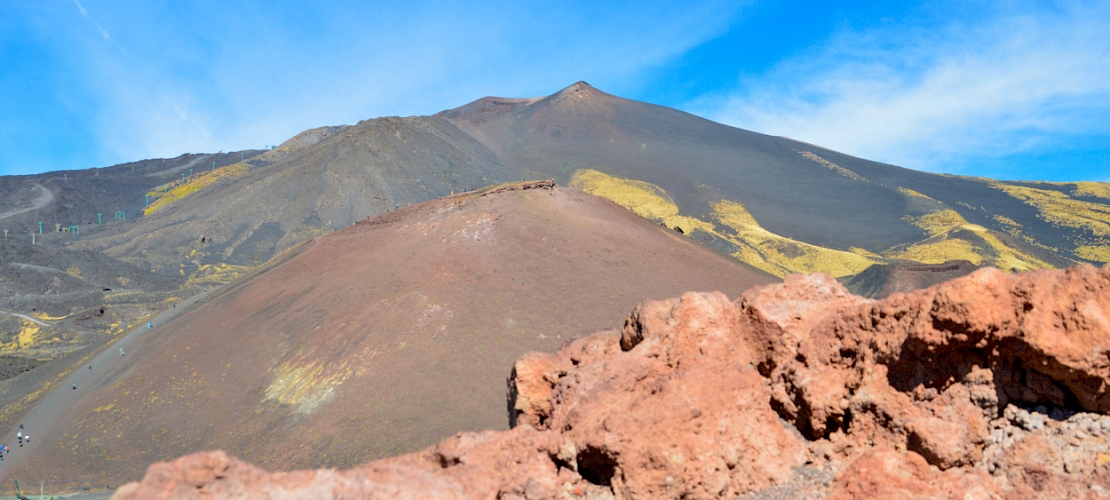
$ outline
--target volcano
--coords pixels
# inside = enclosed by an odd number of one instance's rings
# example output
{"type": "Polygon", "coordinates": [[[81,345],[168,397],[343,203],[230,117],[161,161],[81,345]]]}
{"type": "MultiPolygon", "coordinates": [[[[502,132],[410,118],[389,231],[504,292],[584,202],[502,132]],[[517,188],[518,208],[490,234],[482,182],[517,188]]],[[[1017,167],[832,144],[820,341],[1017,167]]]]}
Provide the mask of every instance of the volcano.
{"type": "Polygon", "coordinates": [[[629,309],[646,297],[666,297],[690,288],[737,294],[750,287],[775,281],[774,277],[712,251],[676,231],[648,221],[601,197],[533,180],[450,196],[371,218],[298,247],[270,269],[226,289],[199,307],[145,334],[75,391],[64,385],[65,407],[51,409],[64,415],[48,428],[35,428],[36,448],[23,448],[7,459],[4,477],[100,488],[139,478],[148,463],[196,450],[221,448],[273,469],[316,466],[347,467],[373,459],[418,449],[459,431],[508,427],[505,408],[505,366],[529,350],[552,351],[575,337],[621,322],[629,309]]]}

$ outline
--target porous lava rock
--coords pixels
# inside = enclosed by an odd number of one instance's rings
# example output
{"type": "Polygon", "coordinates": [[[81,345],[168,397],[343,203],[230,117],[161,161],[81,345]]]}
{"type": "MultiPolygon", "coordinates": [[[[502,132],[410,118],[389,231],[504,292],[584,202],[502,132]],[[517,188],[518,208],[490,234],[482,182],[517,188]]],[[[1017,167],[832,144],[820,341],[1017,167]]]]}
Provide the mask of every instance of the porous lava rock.
{"type": "Polygon", "coordinates": [[[114,498],[482,498],[687,498],[1110,498],[1110,422],[1107,390],[1110,379],[1110,267],[1080,266],[1066,270],[1007,275],[991,268],[933,287],[876,301],[854,296],[826,275],[790,276],[782,283],[749,290],[734,302],[719,293],[686,293],[679,298],[640,303],[620,330],[607,330],[574,340],[555,354],[531,353],[515,362],[508,383],[509,431],[459,434],[425,450],[342,471],[326,470],[270,474],[214,451],[151,466],[142,482],[123,486],[114,498]]]}

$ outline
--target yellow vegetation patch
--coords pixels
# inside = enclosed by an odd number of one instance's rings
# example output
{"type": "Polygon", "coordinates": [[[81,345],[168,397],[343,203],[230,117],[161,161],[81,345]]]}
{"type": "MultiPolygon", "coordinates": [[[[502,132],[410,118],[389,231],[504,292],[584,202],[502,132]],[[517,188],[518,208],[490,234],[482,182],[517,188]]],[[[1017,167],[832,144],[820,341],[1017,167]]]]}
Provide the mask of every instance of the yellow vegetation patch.
{"type": "Polygon", "coordinates": [[[1055,225],[1087,230],[1097,236],[1104,237],[1110,237],[1110,205],[1073,199],[1060,191],[1040,189],[997,182],[991,182],[991,187],[1001,190],[1025,203],[1039,209],[1041,218],[1055,225]]]}
{"type": "Polygon", "coordinates": [[[891,258],[910,260],[928,264],[937,264],[952,260],[967,260],[976,265],[982,264],[983,257],[978,250],[977,246],[966,240],[960,239],[938,239],[934,241],[928,240],[911,245],[902,250],[888,253],[891,258]]]}
{"type": "Polygon", "coordinates": [[[1110,200],[1110,183],[1100,182],[1075,182],[1076,188],[1072,193],[1075,196],[1081,196],[1096,197],[1110,200]]]}
{"type": "Polygon", "coordinates": [[[177,182],[171,184],[175,186],[166,192],[154,190],[146,194],[153,199],[150,205],[144,208],[144,215],[149,215],[167,206],[175,201],[186,197],[210,185],[223,178],[231,178],[245,174],[250,168],[245,162],[221,167],[215,170],[198,174],[191,180],[185,183],[177,182]]]}
{"type": "Polygon", "coordinates": [[[58,316],[52,316],[45,312],[38,311],[36,312],[32,312],[30,315],[42,321],[47,322],[54,322],[65,319],[68,315],[58,316]]]}
{"type": "Polygon", "coordinates": [[[1008,226],[1016,228],[1024,227],[1015,221],[1007,217],[1000,215],[992,215],[993,219],[1002,224],[1008,226]]]}
{"type": "Polygon", "coordinates": [[[680,215],[678,207],[662,189],[650,183],[634,180],[617,178],[595,170],[585,169],[576,172],[570,183],[570,187],[609,199],[643,217],[663,223],[668,227],[680,227],[686,235],[696,230],[712,232],[713,225],[692,217],[680,215]]]}
{"type": "Polygon", "coordinates": [[[69,274],[78,278],[83,279],[83,276],[80,269],[76,267],[70,267],[66,269],[67,274],[69,274]]]}
{"type": "Polygon", "coordinates": [[[860,181],[866,181],[866,179],[852,171],[829,161],[809,151],[798,151],[802,156],[823,166],[843,176],[860,181]]]}
{"type": "Polygon", "coordinates": [[[906,188],[900,187],[899,186],[898,191],[904,195],[926,200],[933,201],[937,201],[932,198],[919,192],[906,188]]]}
{"type": "Polygon", "coordinates": [[[1110,262],[1110,245],[1102,245],[1100,246],[1092,245],[1077,246],[1074,252],[1076,256],[1089,261],[1100,262],[1110,262]]]}
{"type": "Polygon", "coordinates": [[[617,178],[594,170],[580,170],[572,177],[571,187],[607,198],[646,218],[660,222],[669,227],[679,227],[687,235],[698,229],[738,246],[732,257],[780,277],[790,273],[824,272],[835,277],[856,274],[877,261],[868,255],[825,248],[786,238],[763,229],[741,203],[724,200],[714,205],[714,216],[718,222],[732,229],[736,234],[724,234],[712,223],[680,214],[677,206],[661,188],[647,182],[617,178]]]}
{"type": "Polygon", "coordinates": [[[930,238],[918,243],[894,249],[884,255],[891,258],[910,260],[930,264],[938,264],[950,260],[967,260],[977,265],[984,264],[992,265],[1004,270],[1024,271],[1038,269],[1051,269],[1053,266],[1031,255],[1025,253],[1007,244],[994,233],[982,226],[969,223],[955,210],[945,208],[911,219],[914,224],[928,232],[930,238]]]}
{"type": "Polygon", "coordinates": [[[849,252],[820,247],[781,236],[762,228],[741,203],[724,200],[712,205],[716,219],[736,232],[736,236],[713,233],[740,248],[732,255],[737,259],[780,277],[790,273],[802,273],[823,272],[834,277],[839,277],[856,274],[879,261],[869,256],[855,252],[849,252]]]}
{"type": "Polygon", "coordinates": [[[95,408],[92,411],[95,413],[99,413],[105,411],[109,411],[113,409],[116,405],[115,403],[111,403],[111,404],[106,405],[95,408]]]}
{"type": "Polygon", "coordinates": [[[233,265],[225,263],[219,263],[214,265],[203,265],[198,268],[197,272],[193,273],[187,281],[187,285],[200,285],[208,283],[217,283],[226,284],[247,273],[252,270],[252,266],[237,265],[233,265]]]}
{"type": "Polygon", "coordinates": [[[344,365],[337,367],[333,363],[327,366],[321,361],[312,361],[304,364],[289,362],[284,363],[278,367],[275,379],[266,390],[266,400],[292,406],[301,414],[310,414],[333,397],[335,389],[351,376],[351,370],[344,365]]]}
{"type": "Polygon", "coordinates": [[[20,318],[20,330],[12,341],[0,345],[0,354],[10,354],[20,350],[27,349],[34,346],[39,333],[41,332],[41,327],[37,324],[31,321],[20,318]]]}

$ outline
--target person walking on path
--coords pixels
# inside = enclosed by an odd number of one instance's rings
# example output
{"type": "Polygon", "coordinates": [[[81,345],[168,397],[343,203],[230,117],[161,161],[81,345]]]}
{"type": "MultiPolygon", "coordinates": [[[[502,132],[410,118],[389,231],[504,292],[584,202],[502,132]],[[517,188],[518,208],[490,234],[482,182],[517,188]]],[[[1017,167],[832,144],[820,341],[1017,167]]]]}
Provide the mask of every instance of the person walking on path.
{"type": "Polygon", "coordinates": [[[153,328],[152,323],[151,321],[148,321],[148,328],[153,328]]]}

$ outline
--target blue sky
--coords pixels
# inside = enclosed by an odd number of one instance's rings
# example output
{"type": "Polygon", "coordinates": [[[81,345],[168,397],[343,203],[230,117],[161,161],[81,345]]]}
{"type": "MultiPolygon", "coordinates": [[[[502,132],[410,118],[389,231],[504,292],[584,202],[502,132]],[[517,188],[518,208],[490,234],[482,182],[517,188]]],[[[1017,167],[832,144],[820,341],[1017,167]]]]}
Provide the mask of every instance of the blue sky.
{"type": "Polygon", "coordinates": [[[36,2],[0,1],[0,174],[26,174],[50,170],[88,168],[185,153],[256,148],[279,143],[307,127],[348,123],[379,116],[429,114],[485,96],[544,96],[581,79],[616,95],[674,107],[741,128],[790,137],[870,159],[922,170],[1008,179],[1110,180],[1110,29],[1110,2],[811,2],[807,1],[633,2],[363,2],[335,0],[329,2],[40,0],[36,2]]]}

